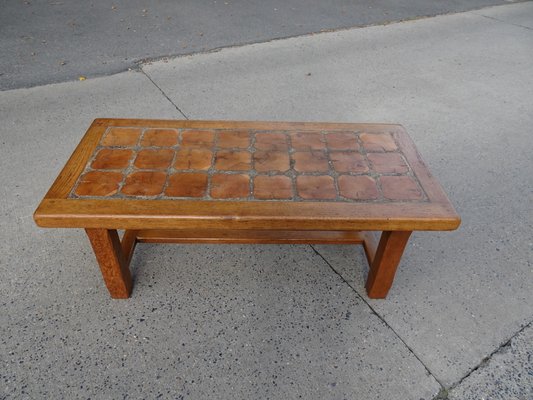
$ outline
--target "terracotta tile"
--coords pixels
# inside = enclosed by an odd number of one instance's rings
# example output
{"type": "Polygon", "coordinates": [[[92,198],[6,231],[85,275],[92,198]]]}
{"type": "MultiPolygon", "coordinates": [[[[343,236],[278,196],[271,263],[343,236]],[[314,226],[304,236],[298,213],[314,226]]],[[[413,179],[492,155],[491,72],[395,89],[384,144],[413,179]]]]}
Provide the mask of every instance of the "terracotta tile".
{"type": "Polygon", "coordinates": [[[211,179],[211,197],[216,198],[247,198],[250,194],[250,189],[249,176],[242,174],[214,174],[211,179]]]}
{"type": "Polygon", "coordinates": [[[315,150],[321,150],[325,149],[324,139],[321,133],[309,132],[298,132],[292,133],[290,135],[292,147],[296,150],[304,151],[315,150]]]}
{"type": "Polygon", "coordinates": [[[385,151],[394,151],[398,149],[391,135],[387,133],[382,134],[378,134],[362,133],[360,136],[361,140],[366,151],[376,151],[380,152],[385,151]]]}
{"type": "Polygon", "coordinates": [[[254,147],[259,150],[267,150],[288,151],[287,135],[280,133],[273,132],[271,133],[255,133],[255,143],[254,147]]]}
{"type": "Polygon", "coordinates": [[[94,169],[122,169],[127,167],[131,158],[133,154],[133,150],[121,149],[101,149],[97,154],[94,161],[92,162],[91,167],[94,169]]]}
{"type": "Polygon", "coordinates": [[[365,200],[376,199],[380,196],[374,179],[368,176],[356,176],[342,175],[338,177],[338,183],[340,195],[350,199],[359,200],[365,200]]]}
{"type": "Polygon", "coordinates": [[[297,176],[297,191],[299,196],[305,199],[336,199],[336,192],[333,178],[330,176],[297,176]]]}
{"type": "Polygon", "coordinates": [[[134,162],[134,167],[141,169],[167,169],[170,165],[174,156],[174,150],[170,149],[145,149],[140,151],[139,151],[137,156],[134,162]]]}
{"type": "Polygon", "coordinates": [[[215,135],[213,131],[207,130],[188,130],[181,133],[182,139],[182,143],[181,141],[182,146],[189,146],[206,147],[210,148],[213,146],[214,140],[215,135]]]}
{"type": "Polygon", "coordinates": [[[335,170],[338,172],[347,172],[360,173],[367,172],[369,169],[367,163],[362,155],[356,152],[343,152],[336,151],[328,153],[329,155],[335,170]]]}
{"type": "Polygon", "coordinates": [[[165,191],[165,196],[176,197],[201,197],[205,196],[207,187],[207,173],[178,173],[170,176],[169,179],[168,185],[165,191]]]}
{"type": "Polygon", "coordinates": [[[270,151],[264,151],[258,150],[253,154],[254,160],[254,167],[256,171],[264,172],[271,171],[278,171],[283,172],[287,171],[290,167],[290,161],[288,152],[270,151]]]}
{"type": "Polygon", "coordinates": [[[80,196],[110,196],[117,193],[119,185],[123,178],[123,174],[116,172],[109,172],[93,171],[87,173],[81,177],[75,193],[80,196]]]}
{"type": "Polygon", "coordinates": [[[401,155],[397,153],[368,153],[367,156],[371,164],[371,168],[376,172],[381,173],[404,173],[408,171],[408,167],[406,163],[401,155]]]}
{"type": "Polygon", "coordinates": [[[328,160],[324,152],[320,151],[315,151],[311,152],[296,152],[291,155],[295,163],[294,168],[296,171],[303,172],[327,172],[329,168],[328,160]]]}
{"type": "Polygon", "coordinates": [[[135,146],[137,143],[141,133],[141,128],[124,128],[116,127],[110,129],[104,137],[100,143],[104,146],[135,146]]]}
{"type": "Polygon", "coordinates": [[[246,171],[250,170],[251,166],[251,153],[247,151],[218,151],[216,154],[215,169],[219,170],[232,171],[246,171]]]}
{"type": "Polygon", "coordinates": [[[271,176],[259,175],[254,178],[254,197],[258,199],[287,199],[292,198],[293,194],[292,185],[292,180],[286,176],[271,176]]]}
{"type": "Polygon", "coordinates": [[[211,150],[199,148],[183,148],[178,150],[176,155],[176,159],[174,164],[174,168],[182,170],[189,169],[202,170],[206,170],[210,168],[213,154],[211,150]]]}
{"type": "Polygon", "coordinates": [[[161,194],[166,180],[167,174],[163,172],[152,172],[142,171],[140,172],[135,172],[127,176],[125,183],[121,190],[121,193],[131,196],[153,196],[161,194]]]}
{"type": "Polygon", "coordinates": [[[382,176],[380,179],[383,195],[388,199],[395,200],[418,200],[423,198],[422,193],[413,179],[407,176],[382,176]]]}
{"type": "Polygon", "coordinates": [[[178,142],[178,131],[173,129],[149,129],[145,131],[141,140],[141,146],[157,146],[162,147],[175,146],[178,142]]]}
{"type": "Polygon", "coordinates": [[[326,135],[327,145],[330,150],[359,150],[359,145],[357,141],[357,135],[353,133],[336,132],[334,133],[330,133],[326,135]]]}
{"type": "Polygon", "coordinates": [[[227,131],[223,132],[218,132],[218,147],[225,148],[247,148],[250,144],[250,135],[248,131],[227,131]]]}

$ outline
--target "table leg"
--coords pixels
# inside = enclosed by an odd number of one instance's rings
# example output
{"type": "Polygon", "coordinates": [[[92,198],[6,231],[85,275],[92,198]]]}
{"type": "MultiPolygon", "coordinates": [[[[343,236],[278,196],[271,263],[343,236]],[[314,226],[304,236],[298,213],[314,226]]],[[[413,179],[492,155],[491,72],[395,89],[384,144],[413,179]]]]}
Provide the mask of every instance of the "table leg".
{"type": "Polygon", "coordinates": [[[386,297],[392,285],[396,270],[406,245],[411,234],[411,231],[384,231],[381,236],[377,250],[371,264],[366,284],[367,293],[370,298],[381,299],[386,297]]]}
{"type": "Polygon", "coordinates": [[[104,280],[112,298],[121,299],[125,299],[129,297],[132,289],[132,280],[129,268],[129,263],[123,252],[121,243],[118,234],[116,230],[100,229],[85,229],[92,246],[101,270],[104,280]]]}

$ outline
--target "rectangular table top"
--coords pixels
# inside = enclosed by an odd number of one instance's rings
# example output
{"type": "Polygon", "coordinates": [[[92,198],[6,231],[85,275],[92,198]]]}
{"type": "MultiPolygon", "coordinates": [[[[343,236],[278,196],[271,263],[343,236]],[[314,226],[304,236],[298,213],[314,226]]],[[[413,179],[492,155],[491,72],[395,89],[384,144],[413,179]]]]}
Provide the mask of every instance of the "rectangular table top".
{"type": "Polygon", "coordinates": [[[456,229],[460,220],[440,186],[430,174],[405,130],[399,125],[371,124],[139,120],[123,119],[97,119],[93,123],[35,213],[38,225],[53,227],[96,227],[114,229],[178,229],[183,228],[379,230],[441,230],[456,229]]]}

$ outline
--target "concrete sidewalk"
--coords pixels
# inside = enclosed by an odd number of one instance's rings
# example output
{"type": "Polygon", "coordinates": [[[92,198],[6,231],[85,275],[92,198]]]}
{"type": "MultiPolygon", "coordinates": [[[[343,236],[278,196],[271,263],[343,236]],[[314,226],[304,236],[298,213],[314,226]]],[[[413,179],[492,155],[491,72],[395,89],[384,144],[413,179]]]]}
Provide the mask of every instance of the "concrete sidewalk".
{"type": "Polygon", "coordinates": [[[90,398],[293,399],[528,399],[533,397],[533,290],[532,136],[533,116],[533,3],[520,3],[422,20],[308,36],[223,50],[217,53],[189,56],[145,66],[140,71],[77,82],[0,92],[1,183],[0,336],[0,398],[90,398]],[[136,288],[130,301],[110,301],[84,232],[71,230],[40,230],[32,222],[32,212],[93,118],[100,117],[398,122],[405,126],[462,217],[460,230],[446,233],[419,232],[413,236],[387,301],[368,300],[363,289],[366,267],[360,247],[328,246],[140,246],[132,264],[136,288]]]}

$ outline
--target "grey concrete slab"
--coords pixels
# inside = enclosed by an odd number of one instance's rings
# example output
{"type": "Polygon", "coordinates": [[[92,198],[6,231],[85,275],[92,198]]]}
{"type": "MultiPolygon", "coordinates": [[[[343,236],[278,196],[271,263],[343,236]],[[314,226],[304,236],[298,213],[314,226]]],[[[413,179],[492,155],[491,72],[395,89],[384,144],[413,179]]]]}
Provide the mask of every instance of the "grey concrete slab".
{"type": "Polygon", "coordinates": [[[465,379],[447,395],[450,400],[476,400],[481,399],[524,400],[533,398],[533,329],[530,325],[515,337],[489,360],[465,379]]]}
{"type": "Polygon", "coordinates": [[[139,0],[50,1],[33,1],[3,0],[0,15],[0,90],[32,86],[77,79],[79,75],[94,76],[114,73],[135,67],[137,62],[144,59],[192,53],[240,44],[264,41],[326,30],[388,22],[437,14],[470,10],[496,4],[504,4],[505,0],[454,0],[445,2],[436,0],[405,0],[355,1],[333,0],[326,2],[318,0],[275,0],[263,1],[215,0],[209,1],[183,0],[179,1],[165,0],[154,2],[139,0]]]}
{"type": "Polygon", "coordinates": [[[0,169],[0,227],[0,395],[1,399],[58,398],[124,398],[281,399],[294,398],[321,399],[325,398],[430,399],[439,391],[439,384],[394,333],[309,246],[139,246],[132,263],[135,286],[132,299],[125,301],[110,300],[85,234],[81,230],[39,229],[34,224],[31,214],[93,118],[102,116],[115,117],[179,118],[178,112],[142,73],[126,73],[111,77],[0,93],[0,169]]]}
{"type": "MultiPolygon", "coordinates": [[[[219,53],[187,57],[143,68],[189,118],[397,122],[405,125],[434,173],[439,179],[463,218],[462,228],[452,233],[418,233],[413,236],[388,301],[371,301],[372,305],[414,351],[439,381],[448,387],[457,382],[510,337],[533,318],[531,259],[533,221],[530,207],[533,170],[530,157],[533,139],[529,132],[533,122],[533,77],[531,73],[533,38],[531,30],[469,13],[390,25],[324,34],[224,50],[219,53]]],[[[323,246],[318,250],[362,295],[366,266],[357,249],[323,246]]],[[[500,13],[514,13],[529,4],[503,6],[500,13]]]]}
{"type": "MultiPolygon", "coordinates": [[[[8,398],[178,398],[209,399],[292,398],[321,399],[325,398],[430,399],[439,391],[439,385],[394,334],[308,246],[140,246],[133,262],[135,290],[129,301],[113,301],[109,299],[83,234],[70,234],[42,237],[31,245],[37,254],[24,254],[26,273],[38,266],[51,274],[44,280],[28,283],[25,294],[9,291],[1,314],[2,380],[8,398]],[[46,248],[56,250],[41,260],[46,248]]],[[[24,272],[19,270],[14,276],[22,281],[24,272]]]]}
{"type": "Polygon", "coordinates": [[[533,29],[533,2],[529,2],[520,7],[508,9],[508,10],[497,7],[490,7],[479,10],[474,13],[490,18],[493,18],[499,21],[510,23],[514,24],[518,26],[533,29]]]}
{"type": "MultiPolygon", "coordinates": [[[[96,340],[108,349],[97,322],[102,309],[91,309],[85,294],[91,291],[91,283],[86,279],[95,271],[88,244],[79,231],[45,230],[36,227],[31,217],[34,209],[93,119],[99,116],[133,116],[180,118],[180,114],[150,81],[141,73],[125,73],[119,76],[0,93],[0,198],[0,276],[0,399],[43,398],[36,393],[42,388],[43,392],[56,388],[51,398],[81,398],[67,395],[67,391],[83,393],[84,381],[67,389],[76,380],[70,380],[68,370],[89,383],[91,379],[90,369],[97,375],[108,367],[91,354],[97,349],[88,344],[96,340]]],[[[117,330],[110,330],[108,335],[115,335],[117,330]]]]}

